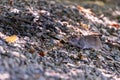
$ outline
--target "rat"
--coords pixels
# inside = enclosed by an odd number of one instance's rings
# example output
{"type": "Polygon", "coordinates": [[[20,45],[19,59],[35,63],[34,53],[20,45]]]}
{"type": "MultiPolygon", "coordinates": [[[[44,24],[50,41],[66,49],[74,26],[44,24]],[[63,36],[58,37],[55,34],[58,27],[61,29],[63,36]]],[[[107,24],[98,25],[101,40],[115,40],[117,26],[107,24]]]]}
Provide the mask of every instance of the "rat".
{"type": "Polygon", "coordinates": [[[82,49],[96,49],[97,50],[102,48],[102,43],[99,37],[100,36],[92,35],[88,35],[86,36],[74,36],[69,39],[69,43],[73,45],[74,46],[78,47],[82,49]]]}

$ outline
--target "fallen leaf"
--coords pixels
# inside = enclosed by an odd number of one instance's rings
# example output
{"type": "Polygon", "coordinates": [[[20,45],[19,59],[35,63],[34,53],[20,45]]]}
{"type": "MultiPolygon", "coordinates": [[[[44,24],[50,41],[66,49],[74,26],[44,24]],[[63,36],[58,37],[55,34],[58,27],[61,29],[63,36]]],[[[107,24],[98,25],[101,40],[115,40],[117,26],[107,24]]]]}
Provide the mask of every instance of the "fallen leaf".
{"type": "Polygon", "coordinates": [[[13,43],[18,40],[18,37],[15,35],[11,35],[13,36],[9,36],[5,38],[5,41],[9,43],[13,43]]]}
{"type": "Polygon", "coordinates": [[[92,35],[88,35],[86,36],[74,36],[69,39],[69,43],[73,45],[74,46],[84,49],[95,49],[96,50],[102,48],[102,44],[100,38],[99,40],[99,36],[92,35]]]}
{"type": "Polygon", "coordinates": [[[80,27],[85,30],[89,30],[89,29],[88,25],[81,22],[80,23],[80,27]]]}
{"type": "Polygon", "coordinates": [[[33,54],[35,51],[35,50],[36,49],[32,48],[28,50],[28,52],[33,54]]]}
{"type": "Polygon", "coordinates": [[[120,29],[120,24],[116,23],[111,23],[110,26],[111,26],[118,29],[119,27],[120,29]]]}
{"type": "Polygon", "coordinates": [[[79,54],[77,55],[80,60],[87,60],[87,56],[84,54],[79,54]]]}
{"type": "Polygon", "coordinates": [[[81,11],[85,13],[91,14],[92,15],[96,15],[90,10],[92,9],[86,9],[83,7],[78,5],[77,8],[81,11]]]}
{"type": "Polygon", "coordinates": [[[42,51],[41,51],[37,54],[40,54],[38,55],[44,57],[45,55],[46,54],[42,51]]]}

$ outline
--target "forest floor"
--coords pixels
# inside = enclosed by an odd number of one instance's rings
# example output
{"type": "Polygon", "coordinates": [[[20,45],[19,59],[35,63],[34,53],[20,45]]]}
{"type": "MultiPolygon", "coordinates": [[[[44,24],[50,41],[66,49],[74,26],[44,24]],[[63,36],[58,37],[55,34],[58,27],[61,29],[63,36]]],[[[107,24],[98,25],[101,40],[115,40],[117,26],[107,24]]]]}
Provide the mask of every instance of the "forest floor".
{"type": "Polygon", "coordinates": [[[76,0],[73,3],[73,0],[69,1],[70,0],[12,0],[4,0],[0,2],[0,80],[120,80],[120,5],[120,0],[113,1],[105,0],[109,2],[95,1],[85,1],[83,0],[79,2],[76,0]]]}

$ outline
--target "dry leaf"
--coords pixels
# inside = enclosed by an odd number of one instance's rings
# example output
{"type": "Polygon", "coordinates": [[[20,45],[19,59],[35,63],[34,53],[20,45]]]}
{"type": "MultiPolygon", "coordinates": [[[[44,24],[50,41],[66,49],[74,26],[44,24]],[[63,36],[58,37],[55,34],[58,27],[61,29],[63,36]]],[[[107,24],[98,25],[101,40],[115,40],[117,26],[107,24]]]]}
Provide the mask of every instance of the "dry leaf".
{"type": "Polygon", "coordinates": [[[85,30],[89,30],[89,29],[88,25],[81,22],[80,23],[80,27],[85,30]]]}
{"type": "Polygon", "coordinates": [[[5,38],[5,41],[9,43],[13,43],[18,40],[18,37],[15,35],[11,35],[13,36],[9,36],[5,38]]]}
{"type": "Polygon", "coordinates": [[[13,4],[13,0],[9,0],[9,2],[10,8],[13,4]]]}
{"type": "Polygon", "coordinates": [[[100,41],[99,36],[91,35],[87,35],[89,36],[84,36],[80,37],[76,36],[72,37],[69,39],[69,43],[73,45],[74,46],[84,49],[92,49],[90,48],[95,49],[100,49],[102,46],[101,39],[100,41]]]}
{"type": "Polygon", "coordinates": [[[33,54],[35,51],[35,50],[36,49],[32,48],[28,50],[28,52],[33,54]]]}
{"type": "Polygon", "coordinates": [[[120,29],[120,24],[116,23],[111,23],[110,26],[111,26],[118,29],[119,27],[120,29]]]}
{"type": "Polygon", "coordinates": [[[81,60],[87,60],[87,56],[84,54],[78,54],[78,58],[81,60]]]}
{"type": "Polygon", "coordinates": [[[93,15],[96,15],[90,10],[92,9],[86,9],[80,6],[77,6],[78,9],[83,12],[86,13],[93,15]]]}
{"type": "Polygon", "coordinates": [[[37,54],[40,54],[38,55],[44,57],[45,55],[46,54],[42,51],[41,51],[37,54]]]}

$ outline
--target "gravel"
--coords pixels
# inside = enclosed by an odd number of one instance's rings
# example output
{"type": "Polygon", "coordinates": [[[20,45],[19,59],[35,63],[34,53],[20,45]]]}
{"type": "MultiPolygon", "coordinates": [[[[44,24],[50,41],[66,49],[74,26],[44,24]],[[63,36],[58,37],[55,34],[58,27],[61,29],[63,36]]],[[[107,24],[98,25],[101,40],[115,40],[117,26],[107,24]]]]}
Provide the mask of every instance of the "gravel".
{"type": "Polygon", "coordinates": [[[111,28],[108,22],[103,20],[103,17],[101,20],[98,16],[83,12],[78,9],[77,4],[74,4],[68,1],[67,3],[67,1],[63,3],[58,0],[26,0],[14,0],[12,4],[10,4],[8,0],[3,0],[5,1],[0,1],[0,80],[119,80],[120,78],[120,42],[119,44],[120,38],[120,33],[119,32],[120,28],[116,29],[115,27],[114,30],[115,31],[111,31],[110,32],[111,28]],[[91,29],[90,31],[96,32],[102,34],[100,38],[102,43],[103,48],[101,50],[87,49],[82,49],[74,46],[68,43],[68,39],[66,39],[72,35],[84,35],[77,29],[80,28],[80,23],[83,23],[87,25],[91,29]],[[18,39],[12,42],[6,41],[6,37],[11,36],[13,35],[17,35],[18,39]],[[111,36],[115,37],[115,40],[109,39],[111,36]],[[116,44],[112,44],[111,41],[114,43],[116,44]]]}

